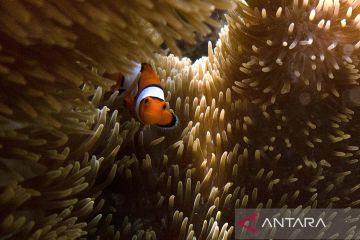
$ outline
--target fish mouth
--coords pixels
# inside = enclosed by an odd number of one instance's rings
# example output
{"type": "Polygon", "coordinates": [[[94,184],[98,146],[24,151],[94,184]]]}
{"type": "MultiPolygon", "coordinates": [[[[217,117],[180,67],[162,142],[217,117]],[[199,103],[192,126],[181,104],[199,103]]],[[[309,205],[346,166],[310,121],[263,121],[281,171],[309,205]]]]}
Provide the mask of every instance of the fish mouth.
{"type": "Polygon", "coordinates": [[[173,113],[172,114],[172,120],[169,124],[163,125],[157,124],[156,126],[162,129],[172,129],[176,128],[179,124],[179,120],[177,116],[173,113]]]}

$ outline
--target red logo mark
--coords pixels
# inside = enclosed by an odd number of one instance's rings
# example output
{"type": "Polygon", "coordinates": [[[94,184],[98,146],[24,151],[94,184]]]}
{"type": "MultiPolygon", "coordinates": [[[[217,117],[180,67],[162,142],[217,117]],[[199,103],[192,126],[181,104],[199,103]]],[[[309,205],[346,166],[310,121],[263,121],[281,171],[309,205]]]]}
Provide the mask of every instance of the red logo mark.
{"type": "Polygon", "coordinates": [[[258,219],[256,219],[258,214],[255,213],[255,214],[249,216],[245,218],[238,221],[237,224],[238,224],[242,227],[254,233],[258,232],[257,231],[256,229],[250,226],[250,225],[255,226],[256,224],[256,220],[258,219]],[[246,222],[248,221],[250,222],[249,225],[245,225],[245,221],[246,222]]]}

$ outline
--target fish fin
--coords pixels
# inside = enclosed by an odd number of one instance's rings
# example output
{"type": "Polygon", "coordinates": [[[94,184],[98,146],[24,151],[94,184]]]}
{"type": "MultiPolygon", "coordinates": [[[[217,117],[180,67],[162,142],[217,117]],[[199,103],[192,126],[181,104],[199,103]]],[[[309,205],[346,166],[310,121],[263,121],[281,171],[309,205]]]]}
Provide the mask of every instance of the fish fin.
{"type": "Polygon", "coordinates": [[[176,114],[171,111],[171,112],[169,111],[171,115],[171,119],[169,119],[168,123],[164,124],[158,124],[156,125],[157,127],[162,129],[165,130],[171,130],[176,128],[179,124],[179,119],[176,114]]]}
{"type": "Polygon", "coordinates": [[[124,99],[124,104],[125,106],[134,117],[135,115],[135,102],[134,97],[130,96],[125,96],[124,99]]]}
{"type": "Polygon", "coordinates": [[[105,78],[107,78],[113,80],[115,82],[114,85],[111,86],[111,90],[114,91],[122,89],[122,88],[124,84],[125,77],[120,73],[113,74],[107,73],[105,72],[103,76],[105,78]]]}
{"type": "Polygon", "coordinates": [[[160,79],[158,75],[157,75],[155,71],[150,64],[146,63],[143,63],[142,65],[140,79],[139,86],[141,91],[144,88],[149,85],[156,85],[160,86],[160,79]]]}

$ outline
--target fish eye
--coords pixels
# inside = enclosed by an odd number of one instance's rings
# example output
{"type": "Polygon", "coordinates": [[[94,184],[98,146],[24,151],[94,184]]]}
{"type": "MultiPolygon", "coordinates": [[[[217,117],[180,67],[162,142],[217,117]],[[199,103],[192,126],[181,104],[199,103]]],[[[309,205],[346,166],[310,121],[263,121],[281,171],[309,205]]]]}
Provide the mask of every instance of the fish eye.
{"type": "Polygon", "coordinates": [[[166,108],[166,104],[164,104],[162,108],[165,110],[166,108]]]}
{"type": "Polygon", "coordinates": [[[145,98],[144,102],[146,105],[149,101],[148,98],[145,98]]]}

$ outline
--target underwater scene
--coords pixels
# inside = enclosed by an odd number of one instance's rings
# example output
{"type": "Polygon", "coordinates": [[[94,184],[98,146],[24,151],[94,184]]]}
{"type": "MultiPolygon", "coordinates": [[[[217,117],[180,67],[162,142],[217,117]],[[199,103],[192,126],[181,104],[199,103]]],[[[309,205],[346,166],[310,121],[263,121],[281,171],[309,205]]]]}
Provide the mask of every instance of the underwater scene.
{"type": "MultiPolygon", "coordinates": [[[[241,209],[307,209],[334,209],[334,215],[360,208],[360,0],[55,0],[0,0],[0,240],[44,239],[199,240],[261,239],[278,239],[275,235],[238,237],[241,231],[257,232],[254,225],[257,215],[237,215],[241,209]]],[[[360,211],[355,218],[336,225],[343,230],[333,230],[331,239],[360,239],[360,211]]],[[[333,217],[316,220],[317,239],[325,239],[333,217]]],[[[300,222],[291,231],[292,237],[299,233],[298,227],[309,222],[300,222]]]]}

